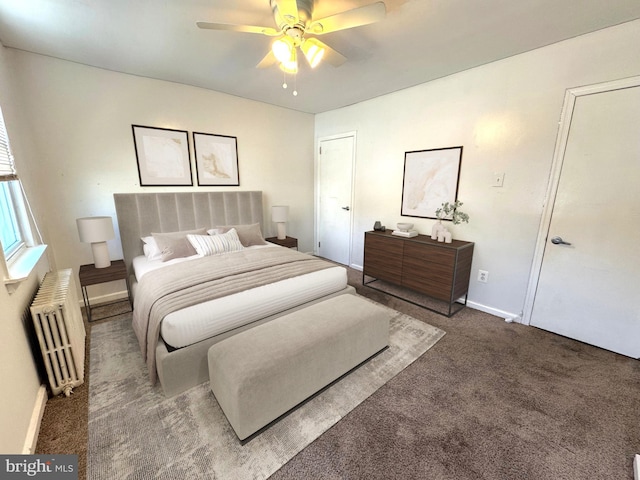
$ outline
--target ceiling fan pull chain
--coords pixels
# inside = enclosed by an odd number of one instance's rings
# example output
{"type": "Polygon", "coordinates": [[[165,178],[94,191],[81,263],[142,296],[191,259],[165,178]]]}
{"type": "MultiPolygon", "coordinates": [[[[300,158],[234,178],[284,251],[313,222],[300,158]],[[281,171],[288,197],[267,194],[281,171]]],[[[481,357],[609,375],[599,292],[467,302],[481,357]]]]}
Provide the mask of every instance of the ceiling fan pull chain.
{"type": "Polygon", "coordinates": [[[282,85],[283,89],[286,89],[288,85],[287,86],[286,79],[286,72],[283,71],[283,83],[282,85]]]}
{"type": "Polygon", "coordinates": [[[297,74],[298,73],[294,74],[294,85],[293,96],[297,96],[298,95],[297,88],[297,74]]]}

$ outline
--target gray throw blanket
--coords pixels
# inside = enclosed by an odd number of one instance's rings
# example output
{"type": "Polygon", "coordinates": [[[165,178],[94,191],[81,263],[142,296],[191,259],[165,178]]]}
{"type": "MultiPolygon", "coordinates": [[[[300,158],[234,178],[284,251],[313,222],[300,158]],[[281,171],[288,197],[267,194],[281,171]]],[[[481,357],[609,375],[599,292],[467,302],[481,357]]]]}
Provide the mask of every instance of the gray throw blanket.
{"type": "Polygon", "coordinates": [[[249,289],[320,270],[332,267],[331,263],[286,248],[273,248],[250,249],[200,258],[171,265],[149,272],[142,277],[136,289],[133,318],[133,328],[148,366],[151,383],[155,384],[157,377],[155,358],[155,351],[159,338],[161,321],[167,315],[180,309],[249,289]]]}

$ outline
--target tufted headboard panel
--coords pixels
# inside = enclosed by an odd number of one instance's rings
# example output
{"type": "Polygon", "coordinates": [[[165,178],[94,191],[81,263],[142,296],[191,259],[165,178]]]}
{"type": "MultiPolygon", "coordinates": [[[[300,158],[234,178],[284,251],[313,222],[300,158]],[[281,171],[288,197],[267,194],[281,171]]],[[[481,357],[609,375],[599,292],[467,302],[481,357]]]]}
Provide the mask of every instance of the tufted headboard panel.
{"type": "Polygon", "coordinates": [[[231,225],[259,223],[264,233],[262,197],[262,191],[242,191],[240,192],[189,192],[129,193],[114,193],[114,199],[124,258],[128,273],[132,274],[132,258],[143,254],[141,237],[146,236],[153,232],[157,233],[188,230],[204,227],[208,229],[221,225],[231,225]]]}

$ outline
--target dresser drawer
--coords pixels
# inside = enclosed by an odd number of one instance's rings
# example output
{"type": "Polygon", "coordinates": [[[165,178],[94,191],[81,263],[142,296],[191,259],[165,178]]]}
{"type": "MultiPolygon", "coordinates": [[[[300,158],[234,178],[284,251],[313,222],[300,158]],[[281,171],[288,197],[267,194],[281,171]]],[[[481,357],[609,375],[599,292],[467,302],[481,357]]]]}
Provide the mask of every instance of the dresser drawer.
{"type": "Polygon", "coordinates": [[[403,243],[392,238],[378,237],[374,235],[365,234],[365,239],[364,262],[364,274],[378,279],[385,280],[400,285],[402,274],[403,243]]]}

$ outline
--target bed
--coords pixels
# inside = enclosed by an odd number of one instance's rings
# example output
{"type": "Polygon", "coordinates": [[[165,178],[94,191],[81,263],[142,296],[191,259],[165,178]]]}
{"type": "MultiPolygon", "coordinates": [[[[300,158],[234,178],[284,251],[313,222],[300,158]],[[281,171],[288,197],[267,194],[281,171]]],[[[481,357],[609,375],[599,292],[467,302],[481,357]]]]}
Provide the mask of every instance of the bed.
{"type": "Polygon", "coordinates": [[[134,303],[134,328],[149,369],[150,382],[154,383],[158,378],[166,396],[173,396],[193,386],[208,381],[207,353],[210,346],[234,334],[330,297],[355,292],[346,282],[346,269],[308,255],[265,242],[255,236],[256,230],[264,233],[262,191],[242,192],[176,192],[114,194],[119,230],[134,303]],[[142,240],[155,233],[158,238],[170,232],[189,232],[191,244],[197,246],[202,241],[204,246],[192,254],[159,260],[142,240]],[[212,254],[206,250],[213,237],[225,248],[212,254]]]}

